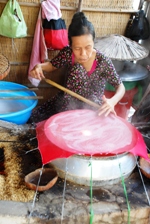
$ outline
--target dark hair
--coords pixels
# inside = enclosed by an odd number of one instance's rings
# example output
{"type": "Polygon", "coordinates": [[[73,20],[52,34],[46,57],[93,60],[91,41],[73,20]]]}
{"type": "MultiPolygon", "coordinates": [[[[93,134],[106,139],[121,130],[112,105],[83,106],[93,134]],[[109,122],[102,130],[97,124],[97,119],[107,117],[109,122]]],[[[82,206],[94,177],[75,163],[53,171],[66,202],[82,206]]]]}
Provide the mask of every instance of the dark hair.
{"type": "Polygon", "coordinates": [[[93,24],[89,21],[87,19],[83,12],[78,12],[76,13],[75,13],[73,17],[70,26],[69,24],[68,33],[68,37],[70,46],[72,45],[72,41],[71,37],[76,36],[80,36],[86,34],[91,34],[93,38],[94,41],[95,37],[95,30],[93,24]]]}

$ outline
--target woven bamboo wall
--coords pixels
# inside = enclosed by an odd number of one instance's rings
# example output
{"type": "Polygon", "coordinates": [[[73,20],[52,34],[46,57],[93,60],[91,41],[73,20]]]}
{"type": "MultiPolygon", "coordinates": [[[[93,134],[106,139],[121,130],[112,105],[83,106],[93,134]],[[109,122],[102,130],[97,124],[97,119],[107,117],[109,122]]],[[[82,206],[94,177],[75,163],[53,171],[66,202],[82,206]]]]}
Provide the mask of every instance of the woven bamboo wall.
{"type": "MultiPolygon", "coordinates": [[[[24,38],[13,39],[1,36],[0,37],[0,52],[6,56],[9,60],[11,65],[10,73],[4,80],[23,84],[24,85],[31,86],[31,85],[27,78],[28,69],[32,47],[33,40],[35,27],[40,7],[40,0],[18,0],[25,20],[28,28],[28,36],[24,38]]],[[[134,8],[134,2],[139,0],[92,0],[83,0],[82,9],[85,13],[88,18],[93,24],[95,26],[96,36],[98,37],[103,36],[109,34],[119,34],[123,35],[128,21],[131,13],[139,8],[134,8]]],[[[67,28],[70,23],[71,19],[73,15],[76,11],[78,6],[78,0],[60,0],[61,4],[62,18],[66,21],[67,28]]],[[[37,95],[44,95],[45,98],[47,98],[47,94],[53,95],[56,91],[55,89],[42,82],[40,85],[40,90],[37,95]]],[[[7,1],[5,0],[0,0],[0,15],[7,1]]],[[[54,57],[59,51],[49,51],[49,58],[54,57]]],[[[62,73],[64,73],[64,69],[55,74],[57,77],[61,76],[62,77],[62,73]]],[[[57,78],[56,78],[59,83],[63,82],[63,78],[57,78]]]]}

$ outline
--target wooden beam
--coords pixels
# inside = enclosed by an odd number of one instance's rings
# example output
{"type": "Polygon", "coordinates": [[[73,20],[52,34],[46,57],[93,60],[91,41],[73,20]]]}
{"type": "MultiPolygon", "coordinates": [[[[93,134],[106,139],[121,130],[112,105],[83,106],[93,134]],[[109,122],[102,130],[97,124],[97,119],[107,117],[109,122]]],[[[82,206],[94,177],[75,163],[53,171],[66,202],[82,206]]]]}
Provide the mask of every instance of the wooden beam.
{"type": "Polygon", "coordinates": [[[123,9],[113,9],[109,8],[111,9],[105,8],[107,9],[103,8],[91,8],[87,7],[89,8],[82,8],[82,11],[87,11],[100,12],[104,12],[108,13],[106,12],[113,13],[134,13],[138,11],[139,10],[135,10],[127,9],[129,10],[123,9]]]}
{"type": "MultiPolygon", "coordinates": [[[[105,8],[95,8],[87,7],[83,7],[82,10],[83,11],[99,12],[104,12],[108,13],[106,12],[113,13],[134,13],[138,11],[139,10],[125,9],[113,9],[109,8],[111,9],[105,8]]],[[[20,6],[38,7],[40,7],[40,3],[31,3],[23,2],[19,2],[20,6]]],[[[61,6],[60,9],[63,10],[73,11],[77,11],[77,8],[75,7],[71,7],[61,6]]],[[[0,3],[7,3],[7,0],[1,0],[0,3]]]]}
{"type": "Polygon", "coordinates": [[[12,62],[11,61],[9,62],[11,66],[21,66],[19,65],[24,66],[29,65],[29,62],[14,62],[16,61],[12,62]]]}
{"type": "MultiPolygon", "coordinates": [[[[40,5],[40,3],[33,3],[21,2],[17,2],[20,4],[18,5],[27,6],[39,7],[40,5]]],[[[7,3],[9,1],[7,0],[1,0],[0,3],[7,3]]]]}

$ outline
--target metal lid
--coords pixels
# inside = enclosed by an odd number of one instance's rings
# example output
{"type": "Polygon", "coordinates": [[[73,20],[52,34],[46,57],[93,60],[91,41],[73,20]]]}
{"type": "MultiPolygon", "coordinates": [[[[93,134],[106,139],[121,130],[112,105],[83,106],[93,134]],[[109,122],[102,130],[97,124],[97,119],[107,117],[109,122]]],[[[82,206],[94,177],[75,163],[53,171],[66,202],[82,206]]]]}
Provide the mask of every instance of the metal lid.
{"type": "Polygon", "coordinates": [[[126,61],[124,65],[124,67],[122,71],[118,72],[119,76],[121,77],[122,81],[137,81],[142,80],[148,77],[148,70],[144,67],[142,65],[133,63],[128,61],[126,61]]]}

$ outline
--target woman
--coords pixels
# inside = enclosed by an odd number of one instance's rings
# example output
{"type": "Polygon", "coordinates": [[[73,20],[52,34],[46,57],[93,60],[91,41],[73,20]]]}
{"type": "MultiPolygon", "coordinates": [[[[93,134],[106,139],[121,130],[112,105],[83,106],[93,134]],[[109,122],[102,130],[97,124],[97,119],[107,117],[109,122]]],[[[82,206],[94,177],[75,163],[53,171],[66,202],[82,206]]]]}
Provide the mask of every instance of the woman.
{"type": "MultiPolygon", "coordinates": [[[[76,93],[100,105],[98,113],[100,115],[105,114],[106,117],[110,112],[115,113],[114,107],[124,95],[125,91],[124,85],[116,72],[114,67],[110,59],[105,56],[100,52],[94,48],[94,44],[95,32],[92,23],[88,21],[83,12],[79,12],[74,15],[70,25],[68,31],[69,46],[67,46],[60,51],[58,55],[49,62],[44,63],[36,65],[32,71],[31,69],[30,75],[34,78],[41,80],[45,77],[43,72],[50,72],[67,65],[67,72],[66,87],[76,93]],[[108,82],[114,86],[116,90],[115,94],[112,98],[108,99],[104,96],[104,91],[106,82],[108,82]]],[[[49,118],[52,115],[59,112],[68,110],[88,108],[95,109],[84,103],[66,93],[59,92],[56,96],[49,100],[36,110],[33,113],[31,117],[31,121],[36,122],[49,118]]]]}

